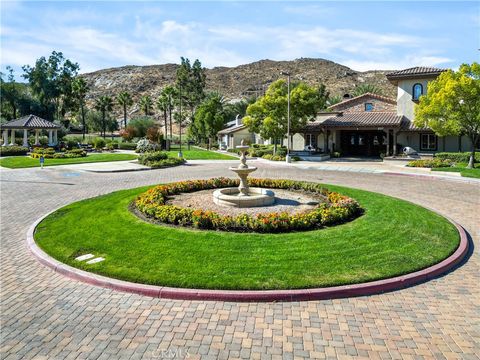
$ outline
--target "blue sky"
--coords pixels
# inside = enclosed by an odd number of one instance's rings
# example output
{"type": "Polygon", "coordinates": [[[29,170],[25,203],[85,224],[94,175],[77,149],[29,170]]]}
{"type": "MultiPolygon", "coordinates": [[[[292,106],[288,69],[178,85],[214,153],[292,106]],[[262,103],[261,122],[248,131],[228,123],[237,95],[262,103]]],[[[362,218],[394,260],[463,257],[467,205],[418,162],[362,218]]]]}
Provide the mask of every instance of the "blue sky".
{"type": "Polygon", "coordinates": [[[252,2],[126,2],[55,1],[49,2],[1,1],[1,69],[10,64],[20,75],[22,65],[31,64],[40,56],[48,56],[52,50],[62,51],[66,57],[79,63],[83,72],[124,65],[146,65],[179,62],[180,56],[199,58],[205,67],[238,65],[262,59],[287,60],[303,57],[325,58],[361,71],[372,69],[399,69],[419,65],[457,68],[460,63],[480,60],[480,2],[252,2]]]}

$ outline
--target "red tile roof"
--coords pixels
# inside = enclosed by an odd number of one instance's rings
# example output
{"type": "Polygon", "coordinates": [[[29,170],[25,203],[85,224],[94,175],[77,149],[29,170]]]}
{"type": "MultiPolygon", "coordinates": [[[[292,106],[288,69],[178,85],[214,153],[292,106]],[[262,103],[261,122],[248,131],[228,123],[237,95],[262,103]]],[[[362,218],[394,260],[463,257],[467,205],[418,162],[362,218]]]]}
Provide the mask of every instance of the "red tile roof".
{"type": "Polygon", "coordinates": [[[393,104],[396,104],[396,100],[391,98],[371,93],[366,93],[359,96],[345,100],[339,103],[333,105],[328,108],[331,109],[335,109],[336,107],[345,105],[350,103],[351,102],[364,98],[372,98],[376,99],[393,104]]]}
{"type": "Polygon", "coordinates": [[[397,71],[386,74],[387,79],[392,80],[390,79],[410,78],[414,78],[424,76],[438,76],[441,72],[447,71],[446,69],[430,67],[415,67],[397,71]]]}
{"type": "Polygon", "coordinates": [[[331,117],[323,121],[308,123],[305,128],[305,130],[319,130],[324,127],[334,128],[335,127],[350,127],[355,128],[370,127],[395,127],[399,128],[402,124],[404,117],[395,113],[397,112],[361,112],[355,113],[345,113],[339,116],[331,117]]]}

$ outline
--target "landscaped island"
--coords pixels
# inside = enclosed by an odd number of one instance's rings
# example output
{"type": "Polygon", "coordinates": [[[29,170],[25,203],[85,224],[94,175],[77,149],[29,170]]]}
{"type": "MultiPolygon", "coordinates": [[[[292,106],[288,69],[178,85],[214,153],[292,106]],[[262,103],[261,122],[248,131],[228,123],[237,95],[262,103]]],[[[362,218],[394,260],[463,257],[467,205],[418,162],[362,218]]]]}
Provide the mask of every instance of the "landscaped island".
{"type": "Polygon", "coordinates": [[[121,191],[71,204],[55,212],[41,222],[35,231],[35,240],[43,250],[61,262],[102,275],[140,283],[189,288],[218,289],[288,289],[322,287],[345,284],[351,284],[387,278],[412,272],[436,264],[454,252],[459,243],[459,236],[455,227],[444,218],[428,210],[405,201],[365,191],[329,185],[324,188],[356,200],[365,211],[359,218],[341,225],[314,230],[283,233],[246,233],[200,230],[152,224],[141,220],[129,210],[131,203],[150,188],[146,187],[121,191]],[[76,257],[88,253],[103,257],[104,261],[94,264],[76,261],[76,257]]]}

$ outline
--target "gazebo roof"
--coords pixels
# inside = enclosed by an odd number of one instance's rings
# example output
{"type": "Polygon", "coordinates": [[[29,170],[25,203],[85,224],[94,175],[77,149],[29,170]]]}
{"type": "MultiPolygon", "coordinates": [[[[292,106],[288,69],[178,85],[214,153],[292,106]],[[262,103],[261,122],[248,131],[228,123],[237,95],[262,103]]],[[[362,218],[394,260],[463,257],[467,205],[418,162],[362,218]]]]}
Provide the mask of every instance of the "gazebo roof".
{"type": "Polygon", "coordinates": [[[30,114],[30,115],[25,116],[18,119],[15,119],[3,124],[0,124],[0,130],[17,129],[60,129],[60,126],[52,122],[39,117],[35,115],[30,114]]]}

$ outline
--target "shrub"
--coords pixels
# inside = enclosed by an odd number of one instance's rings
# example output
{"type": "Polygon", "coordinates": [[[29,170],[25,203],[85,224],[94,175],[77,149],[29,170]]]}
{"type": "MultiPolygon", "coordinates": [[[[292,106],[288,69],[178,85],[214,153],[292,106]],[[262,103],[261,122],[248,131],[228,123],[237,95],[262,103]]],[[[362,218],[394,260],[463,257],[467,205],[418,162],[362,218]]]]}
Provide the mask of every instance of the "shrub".
{"type": "Polygon", "coordinates": [[[0,149],[0,156],[20,156],[25,155],[27,154],[29,150],[27,147],[19,146],[1,146],[0,149]]]}
{"type": "Polygon", "coordinates": [[[167,153],[159,151],[157,152],[148,152],[138,157],[138,160],[141,164],[148,165],[148,163],[163,160],[168,158],[168,157],[167,153]]]}
{"type": "Polygon", "coordinates": [[[82,149],[71,149],[66,151],[66,155],[70,155],[69,158],[70,157],[74,157],[72,155],[76,155],[75,157],[86,157],[87,155],[86,151],[82,149]]]}
{"type": "MultiPolygon", "coordinates": [[[[454,162],[468,163],[470,158],[470,152],[443,152],[435,154],[435,158],[443,160],[450,160],[454,162]]],[[[476,151],[475,158],[475,162],[480,162],[480,153],[476,151]]]]}
{"type": "Polygon", "coordinates": [[[131,126],[127,126],[125,129],[121,129],[119,133],[121,137],[125,140],[130,141],[136,136],[136,132],[135,128],[131,126]]]}
{"type": "Polygon", "coordinates": [[[146,138],[151,141],[156,143],[161,144],[163,140],[163,135],[160,128],[158,126],[148,127],[146,134],[146,138]]]}
{"type": "Polygon", "coordinates": [[[131,120],[130,121],[126,129],[130,128],[134,128],[134,137],[145,137],[147,133],[147,129],[155,126],[155,122],[154,119],[147,116],[140,116],[142,117],[137,117],[131,120]]]}
{"type": "Polygon", "coordinates": [[[142,153],[149,152],[158,151],[162,148],[159,144],[152,142],[151,142],[147,139],[142,139],[137,142],[137,146],[135,150],[138,153],[142,153]]]}
{"type": "Polygon", "coordinates": [[[293,214],[283,213],[263,213],[255,215],[244,214],[236,216],[221,215],[213,211],[198,209],[183,208],[166,204],[169,196],[185,192],[191,192],[210,189],[238,186],[240,180],[224,178],[215,178],[206,180],[183,181],[154,187],[139,196],[134,202],[136,208],[146,216],[168,224],[191,226],[201,229],[214,229],[232,231],[279,232],[298,230],[308,230],[341,223],[351,220],[360,215],[363,211],[359,204],[354,200],[350,198],[323,188],[320,184],[287,180],[259,179],[249,179],[249,185],[257,187],[286,189],[293,190],[301,190],[315,193],[324,197],[325,201],[309,212],[293,214]]]}
{"type": "Polygon", "coordinates": [[[435,159],[431,159],[417,160],[411,161],[406,165],[409,167],[416,167],[431,168],[450,167],[454,165],[454,164],[451,160],[447,159],[443,160],[434,158],[435,159]]]}
{"type": "Polygon", "coordinates": [[[137,146],[137,144],[135,143],[127,142],[123,142],[118,144],[118,148],[124,150],[135,150],[137,146]]]}
{"type": "Polygon", "coordinates": [[[171,167],[183,164],[186,162],[183,158],[173,157],[175,158],[169,158],[162,160],[152,162],[148,165],[152,168],[160,168],[171,167]]]}
{"type": "Polygon", "coordinates": [[[69,149],[78,149],[79,145],[79,141],[78,141],[74,139],[67,139],[64,143],[65,146],[69,149]]]}
{"type": "Polygon", "coordinates": [[[102,138],[95,138],[93,146],[94,144],[95,149],[99,150],[103,149],[106,145],[106,141],[102,138]]]}
{"type": "Polygon", "coordinates": [[[263,155],[262,158],[273,161],[285,161],[286,157],[284,156],[277,155],[265,154],[267,155],[263,155]]]}

